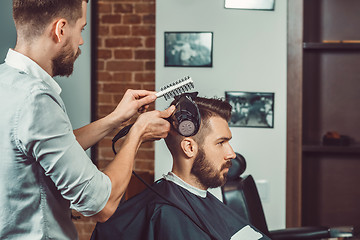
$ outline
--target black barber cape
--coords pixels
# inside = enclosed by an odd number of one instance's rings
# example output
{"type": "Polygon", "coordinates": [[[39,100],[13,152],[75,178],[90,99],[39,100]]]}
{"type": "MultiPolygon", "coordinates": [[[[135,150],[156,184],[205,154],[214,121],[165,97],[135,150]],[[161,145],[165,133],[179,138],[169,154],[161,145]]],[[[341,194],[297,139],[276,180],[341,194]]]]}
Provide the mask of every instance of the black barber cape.
{"type": "MultiPolygon", "coordinates": [[[[252,231],[256,234],[261,234],[246,222],[238,215],[214,196],[208,192],[206,198],[202,198],[194,194],[172,182],[162,179],[152,185],[155,190],[172,202],[170,203],[160,197],[152,191],[149,188],[125,202],[120,204],[113,216],[106,223],[97,223],[91,238],[91,240],[116,240],[120,239],[133,240],[185,240],[194,239],[198,240],[207,239],[229,239],[236,233],[243,229],[252,231]]],[[[261,233],[262,238],[232,238],[235,239],[270,239],[261,233]]]]}

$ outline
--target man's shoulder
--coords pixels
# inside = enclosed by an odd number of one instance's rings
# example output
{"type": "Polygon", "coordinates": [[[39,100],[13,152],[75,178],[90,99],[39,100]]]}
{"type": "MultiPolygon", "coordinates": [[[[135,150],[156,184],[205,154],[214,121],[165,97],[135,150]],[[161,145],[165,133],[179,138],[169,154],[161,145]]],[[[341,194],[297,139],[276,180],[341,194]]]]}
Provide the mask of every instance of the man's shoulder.
{"type": "Polygon", "coordinates": [[[33,94],[39,92],[44,92],[44,91],[48,92],[50,89],[48,85],[41,79],[34,76],[16,68],[10,66],[5,63],[4,63],[0,65],[0,77],[2,86],[7,86],[12,89],[19,92],[23,91],[25,93],[31,93],[33,94]]]}
{"type": "Polygon", "coordinates": [[[152,185],[152,190],[148,189],[148,188],[123,203],[120,203],[116,211],[108,221],[104,223],[98,223],[95,228],[92,239],[102,239],[100,240],[109,239],[152,239],[149,231],[151,232],[153,228],[151,223],[156,219],[158,220],[161,218],[157,218],[157,211],[163,207],[165,201],[157,194],[163,194],[167,185],[167,181],[159,181],[152,185]]]}
{"type": "Polygon", "coordinates": [[[178,199],[179,195],[177,192],[177,187],[172,185],[172,183],[162,179],[156,182],[149,188],[148,188],[124,202],[120,203],[117,209],[111,218],[107,221],[107,225],[119,222],[123,222],[132,221],[128,219],[136,218],[134,216],[142,215],[145,221],[155,215],[160,211],[167,212],[175,208],[173,203],[177,201],[183,201],[178,199]]]}
{"type": "Polygon", "coordinates": [[[128,211],[130,212],[139,211],[143,211],[152,206],[155,206],[156,204],[160,204],[160,205],[165,202],[164,198],[168,197],[169,195],[166,189],[167,189],[167,182],[162,180],[160,180],[151,185],[151,188],[148,188],[129,199],[124,202],[120,203],[116,212],[117,213],[112,216],[116,217],[117,215],[121,216],[122,214],[123,213],[128,211]]]}

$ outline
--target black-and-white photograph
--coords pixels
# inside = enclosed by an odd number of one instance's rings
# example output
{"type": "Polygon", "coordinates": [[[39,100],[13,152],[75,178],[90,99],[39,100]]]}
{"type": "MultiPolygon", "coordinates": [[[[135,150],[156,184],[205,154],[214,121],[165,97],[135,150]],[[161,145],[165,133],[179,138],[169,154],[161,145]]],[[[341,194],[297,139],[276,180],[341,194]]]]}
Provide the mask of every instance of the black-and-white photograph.
{"type": "Polygon", "coordinates": [[[274,93],[251,92],[233,91],[226,91],[225,96],[226,100],[231,104],[232,108],[232,115],[228,126],[235,127],[247,127],[270,128],[274,128],[274,93]]]}
{"type": "Polygon", "coordinates": [[[212,59],[213,37],[213,32],[165,32],[165,66],[178,67],[212,67],[212,59]]]}

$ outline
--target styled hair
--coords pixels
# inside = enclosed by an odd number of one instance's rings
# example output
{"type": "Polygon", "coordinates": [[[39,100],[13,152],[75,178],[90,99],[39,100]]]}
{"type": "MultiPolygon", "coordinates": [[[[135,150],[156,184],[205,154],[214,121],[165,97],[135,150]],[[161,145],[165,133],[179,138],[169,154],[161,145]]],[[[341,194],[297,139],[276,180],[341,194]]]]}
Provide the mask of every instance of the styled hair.
{"type": "Polygon", "coordinates": [[[48,24],[57,18],[65,18],[70,24],[74,24],[78,19],[82,17],[82,1],[88,2],[88,0],[13,0],[13,17],[17,30],[21,30],[26,37],[30,39],[34,37],[39,36],[43,33],[48,24]]]}
{"type": "MultiPolygon", "coordinates": [[[[214,116],[218,116],[222,118],[228,122],[230,120],[232,107],[231,106],[228,102],[220,98],[214,98],[196,97],[196,98],[192,100],[197,104],[200,114],[201,120],[201,124],[205,124],[207,123],[209,118],[214,116]]],[[[177,100],[173,100],[171,104],[172,105],[176,105],[178,101],[177,100]]]]}
{"type": "Polygon", "coordinates": [[[210,117],[217,116],[221,117],[222,118],[228,122],[230,120],[232,107],[231,106],[228,102],[223,100],[219,98],[211,98],[197,97],[194,101],[197,105],[199,109],[200,115],[202,120],[202,124],[204,122],[206,123],[210,117]]]}
{"type": "MultiPolygon", "coordinates": [[[[208,125],[209,119],[216,116],[220,117],[228,122],[230,120],[232,108],[230,104],[226,101],[222,99],[218,98],[214,98],[196,97],[194,101],[197,105],[200,113],[201,121],[200,125],[199,132],[192,137],[198,144],[202,145],[204,139],[209,130],[208,125]]],[[[169,134],[166,139],[167,143],[171,144],[172,143],[178,141],[183,138],[179,133],[176,136],[169,134]]],[[[175,99],[170,105],[174,105],[178,102],[175,99]]],[[[173,150],[169,148],[170,152],[173,150]]]]}

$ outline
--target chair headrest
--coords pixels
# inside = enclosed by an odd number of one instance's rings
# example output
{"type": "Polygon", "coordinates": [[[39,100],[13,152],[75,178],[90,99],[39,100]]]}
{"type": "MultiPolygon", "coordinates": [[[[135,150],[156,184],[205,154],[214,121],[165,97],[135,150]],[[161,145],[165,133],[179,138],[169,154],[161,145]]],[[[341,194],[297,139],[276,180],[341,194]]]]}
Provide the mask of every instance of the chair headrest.
{"type": "Polygon", "coordinates": [[[227,179],[230,180],[234,180],[239,178],[241,174],[242,174],[245,172],[246,168],[246,161],[244,157],[240,154],[235,152],[236,156],[235,158],[230,161],[232,161],[232,165],[229,170],[227,175],[227,179]]]}

